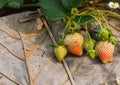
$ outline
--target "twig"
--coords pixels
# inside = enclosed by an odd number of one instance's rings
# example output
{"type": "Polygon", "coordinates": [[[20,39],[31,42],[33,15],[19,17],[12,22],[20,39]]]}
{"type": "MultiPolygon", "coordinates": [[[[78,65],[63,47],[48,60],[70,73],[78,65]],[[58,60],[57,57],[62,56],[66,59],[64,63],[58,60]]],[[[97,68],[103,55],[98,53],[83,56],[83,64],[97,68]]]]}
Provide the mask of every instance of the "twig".
{"type": "Polygon", "coordinates": [[[45,19],[43,17],[42,19],[43,23],[45,26],[48,32],[51,39],[53,43],[57,45],[57,43],[49,27],[45,19]]]}
{"type": "MultiPolygon", "coordinates": [[[[51,39],[54,44],[58,44],[57,43],[50,29],[50,28],[47,23],[45,19],[43,17],[42,19],[43,23],[45,26],[48,32],[51,39]]],[[[63,62],[62,62],[66,71],[67,74],[70,80],[72,85],[75,85],[74,81],[68,67],[67,63],[66,63],[64,59],[63,62]]],[[[39,9],[37,10],[39,13],[40,14],[41,13],[39,9]]]]}
{"type": "Polygon", "coordinates": [[[0,72],[0,74],[4,76],[9,80],[18,85],[22,85],[18,83],[14,80],[13,80],[4,74],[0,72]]]}
{"type": "Polygon", "coordinates": [[[37,18],[38,17],[32,17],[30,18],[20,19],[19,22],[21,23],[33,20],[37,18]]]}
{"type": "Polygon", "coordinates": [[[8,32],[2,29],[0,29],[0,30],[4,32],[9,36],[14,39],[20,40],[20,38],[18,38],[9,34],[8,32]]]}
{"type": "Polygon", "coordinates": [[[67,73],[72,85],[75,85],[72,75],[70,72],[70,71],[67,64],[65,60],[62,61],[64,62],[62,62],[64,66],[67,73]]]}
{"type": "Polygon", "coordinates": [[[116,27],[109,23],[108,24],[117,30],[120,31],[120,29],[116,27]]]}
{"type": "Polygon", "coordinates": [[[19,56],[16,55],[12,52],[4,45],[1,43],[0,44],[0,45],[6,49],[10,54],[19,59],[23,61],[24,61],[24,59],[19,57],[19,56]]]}
{"type": "Polygon", "coordinates": [[[21,43],[23,47],[25,60],[26,64],[27,74],[28,74],[29,82],[30,84],[28,85],[34,85],[32,81],[32,79],[30,75],[29,66],[28,62],[27,61],[26,51],[25,48],[23,40],[21,35],[19,31],[16,29],[17,33],[18,33],[21,40],[21,43]]]}
{"type": "Polygon", "coordinates": [[[44,14],[39,14],[35,12],[31,14],[24,18],[19,20],[20,23],[22,23],[30,21],[35,19],[39,17],[42,17],[43,15],[44,14]]]}
{"type": "MultiPolygon", "coordinates": [[[[77,64],[77,66],[73,72],[71,73],[73,77],[74,74],[75,76],[75,72],[79,69],[77,68],[81,68],[83,66],[85,58],[83,60],[82,58],[81,64],[80,62],[78,66],[77,64]]],[[[64,84],[70,79],[66,79],[63,83],[62,85],[66,85],[64,84]]]]}

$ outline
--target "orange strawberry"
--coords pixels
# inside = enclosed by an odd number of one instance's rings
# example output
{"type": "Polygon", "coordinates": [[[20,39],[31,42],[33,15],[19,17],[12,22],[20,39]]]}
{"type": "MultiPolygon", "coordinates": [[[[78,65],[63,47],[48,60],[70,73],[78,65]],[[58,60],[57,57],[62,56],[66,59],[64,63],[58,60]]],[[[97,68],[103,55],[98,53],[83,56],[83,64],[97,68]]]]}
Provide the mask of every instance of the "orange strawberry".
{"type": "Polygon", "coordinates": [[[64,43],[64,44],[68,46],[68,48],[69,52],[70,52],[75,55],[79,56],[83,54],[81,53],[84,51],[82,51],[83,37],[80,33],[72,33],[74,34],[69,34],[65,36],[64,43]]]}
{"type": "Polygon", "coordinates": [[[68,45],[75,41],[78,41],[81,46],[83,43],[83,36],[79,33],[74,32],[76,33],[66,35],[64,39],[64,44],[67,45],[68,45]]]}
{"type": "Polygon", "coordinates": [[[83,49],[82,51],[82,46],[80,45],[78,41],[74,41],[74,42],[68,45],[68,48],[71,53],[78,56],[82,55],[83,49]]]}
{"type": "Polygon", "coordinates": [[[98,43],[97,44],[95,48],[96,51],[99,57],[103,63],[107,63],[112,61],[113,59],[114,48],[115,46],[109,42],[107,41],[101,41],[98,43]]]}

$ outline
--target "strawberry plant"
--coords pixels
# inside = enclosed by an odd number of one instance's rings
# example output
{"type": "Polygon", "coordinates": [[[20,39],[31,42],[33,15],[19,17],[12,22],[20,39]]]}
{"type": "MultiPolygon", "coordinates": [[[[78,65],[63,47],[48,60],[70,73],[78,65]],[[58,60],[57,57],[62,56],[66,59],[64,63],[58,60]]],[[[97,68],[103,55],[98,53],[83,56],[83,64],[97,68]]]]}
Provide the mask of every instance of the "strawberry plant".
{"type": "MultiPolygon", "coordinates": [[[[94,1],[92,0],[85,0],[87,1],[81,0],[56,0],[40,0],[39,4],[41,7],[42,12],[44,13],[47,19],[52,20],[52,21],[61,19],[66,25],[61,36],[60,43],[57,44],[61,44],[67,47],[68,51],[69,52],[77,56],[81,56],[83,52],[83,48],[84,48],[89,56],[94,59],[97,55],[98,55],[102,62],[105,63],[111,62],[113,58],[114,48],[117,41],[116,37],[114,36],[113,35],[107,20],[107,16],[111,14],[116,16],[119,17],[120,17],[120,15],[114,12],[108,10],[104,10],[98,9],[93,4],[94,1]],[[99,30],[97,34],[98,41],[92,38],[88,30],[88,25],[94,22],[97,22],[99,26],[99,30]],[[83,39],[83,35],[80,34],[81,29],[78,28],[78,24],[81,28],[84,28],[85,30],[85,39],[83,39]],[[78,9],[79,7],[80,6],[87,8],[88,9],[82,10],[82,11],[78,9]],[[104,27],[102,24],[103,20],[104,21],[106,25],[104,27]],[[92,3],[90,2],[92,1],[92,3]]],[[[115,9],[115,8],[119,7],[119,3],[115,3],[114,8],[113,5],[114,4],[113,2],[111,7],[111,3],[109,3],[108,6],[115,9]]],[[[96,37],[96,34],[94,34],[95,35],[96,37]]]]}

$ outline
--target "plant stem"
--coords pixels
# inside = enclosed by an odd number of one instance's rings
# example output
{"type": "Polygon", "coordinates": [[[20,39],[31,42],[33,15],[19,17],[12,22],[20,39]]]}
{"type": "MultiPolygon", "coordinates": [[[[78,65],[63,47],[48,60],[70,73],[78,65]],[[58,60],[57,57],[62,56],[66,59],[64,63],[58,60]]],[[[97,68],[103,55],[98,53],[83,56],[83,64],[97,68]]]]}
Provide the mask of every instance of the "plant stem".
{"type": "Polygon", "coordinates": [[[109,30],[109,27],[110,29],[108,22],[104,16],[102,16],[109,30]]]}
{"type": "Polygon", "coordinates": [[[68,21],[66,25],[63,30],[64,33],[68,27],[69,24],[71,19],[69,18],[68,17],[68,21]]]}
{"type": "Polygon", "coordinates": [[[120,15],[114,12],[106,10],[97,10],[101,12],[106,12],[119,17],[120,19],[120,15]]]}
{"type": "Polygon", "coordinates": [[[88,40],[91,40],[91,37],[88,31],[88,27],[86,23],[85,27],[86,31],[86,36],[88,40]]]}
{"type": "MultiPolygon", "coordinates": [[[[87,23],[85,27],[86,31],[86,34],[87,40],[91,42],[92,40],[90,34],[88,30],[88,28],[87,23]]],[[[90,47],[92,50],[92,46],[90,42],[90,47]]]]}
{"type": "Polygon", "coordinates": [[[83,14],[83,16],[87,14],[84,14],[88,12],[89,11],[85,11],[83,12],[78,14],[77,16],[81,16],[78,21],[77,23],[78,25],[80,21],[82,17],[83,14]]]}
{"type": "Polygon", "coordinates": [[[68,17],[68,22],[64,24],[66,24],[64,28],[62,33],[63,33],[61,37],[62,41],[63,40],[65,36],[64,32],[65,33],[67,29],[71,19],[68,17]]]}
{"type": "Polygon", "coordinates": [[[93,17],[98,23],[100,25],[100,29],[102,29],[102,27],[101,23],[94,15],[90,14],[87,14],[93,17]]]}

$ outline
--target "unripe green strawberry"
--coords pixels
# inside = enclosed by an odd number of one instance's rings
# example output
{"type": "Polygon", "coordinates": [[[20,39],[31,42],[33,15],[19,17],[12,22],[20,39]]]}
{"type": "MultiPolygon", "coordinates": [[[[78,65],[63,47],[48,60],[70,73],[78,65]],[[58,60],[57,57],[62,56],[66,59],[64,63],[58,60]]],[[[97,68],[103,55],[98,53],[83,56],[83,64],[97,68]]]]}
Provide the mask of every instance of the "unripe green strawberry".
{"type": "Polygon", "coordinates": [[[95,49],[99,57],[103,63],[107,63],[113,60],[114,47],[116,47],[114,45],[107,41],[101,41],[98,43],[97,44],[95,48],[95,49]]]}
{"type": "Polygon", "coordinates": [[[92,40],[85,40],[83,44],[84,49],[87,51],[92,50],[90,49],[94,49],[95,45],[95,40],[91,39],[92,40]]]}
{"type": "Polygon", "coordinates": [[[96,55],[96,51],[94,50],[95,44],[95,40],[91,39],[89,40],[85,40],[83,46],[85,50],[86,50],[88,55],[93,59],[94,59],[96,55]]]}
{"type": "Polygon", "coordinates": [[[82,51],[83,37],[80,33],[72,33],[74,34],[69,34],[65,36],[64,43],[64,44],[68,46],[68,48],[69,52],[70,52],[75,55],[79,56],[83,54],[81,53],[84,51],[82,51]]]}
{"type": "Polygon", "coordinates": [[[108,40],[109,36],[109,32],[108,29],[104,29],[106,28],[102,29],[98,32],[98,37],[103,40],[108,40]]]}
{"type": "Polygon", "coordinates": [[[67,50],[65,46],[57,46],[54,48],[54,52],[56,57],[59,62],[61,62],[67,54],[67,50]]]}

